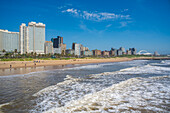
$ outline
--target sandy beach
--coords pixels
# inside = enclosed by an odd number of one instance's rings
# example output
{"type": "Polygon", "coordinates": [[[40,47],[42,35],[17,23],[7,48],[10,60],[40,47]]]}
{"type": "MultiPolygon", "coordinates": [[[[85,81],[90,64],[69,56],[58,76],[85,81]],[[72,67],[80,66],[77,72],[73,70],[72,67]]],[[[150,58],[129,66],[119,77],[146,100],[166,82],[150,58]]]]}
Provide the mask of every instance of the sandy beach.
{"type": "Polygon", "coordinates": [[[43,60],[27,61],[4,61],[0,62],[0,69],[16,68],[29,67],[34,67],[45,66],[60,65],[76,64],[82,64],[95,63],[110,62],[116,62],[125,61],[134,60],[130,58],[111,58],[109,59],[78,59],[62,60],[43,60]]]}
{"type": "Polygon", "coordinates": [[[0,69],[18,68],[29,67],[33,67],[46,66],[61,65],[76,64],[81,64],[96,63],[112,62],[118,62],[127,61],[141,59],[164,59],[166,58],[161,58],[147,57],[131,58],[121,57],[123,58],[111,58],[95,59],[78,59],[62,60],[42,60],[26,61],[1,61],[0,64],[0,69]]]}

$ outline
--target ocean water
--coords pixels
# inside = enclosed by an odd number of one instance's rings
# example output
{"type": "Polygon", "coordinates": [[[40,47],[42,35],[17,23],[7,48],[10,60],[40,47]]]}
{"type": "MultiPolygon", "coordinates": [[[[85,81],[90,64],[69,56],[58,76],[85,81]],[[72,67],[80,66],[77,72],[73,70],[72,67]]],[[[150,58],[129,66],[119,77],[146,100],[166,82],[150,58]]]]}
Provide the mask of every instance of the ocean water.
{"type": "Polygon", "coordinates": [[[107,63],[91,64],[81,65],[76,65],[72,67],[52,70],[48,71],[43,71],[20,75],[0,76],[0,108],[1,112],[14,113],[23,113],[27,112],[34,113],[70,113],[74,112],[81,113],[99,113],[122,112],[132,112],[136,113],[145,112],[161,112],[168,113],[170,110],[170,60],[136,60],[132,61],[123,62],[107,63]]]}

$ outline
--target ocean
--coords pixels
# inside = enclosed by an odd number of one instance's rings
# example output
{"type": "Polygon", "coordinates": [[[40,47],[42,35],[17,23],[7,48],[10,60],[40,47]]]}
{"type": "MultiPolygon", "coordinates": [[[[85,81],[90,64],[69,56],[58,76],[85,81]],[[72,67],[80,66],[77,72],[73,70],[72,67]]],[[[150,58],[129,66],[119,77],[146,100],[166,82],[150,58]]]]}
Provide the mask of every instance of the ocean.
{"type": "Polygon", "coordinates": [[[9,113],[75,113],[97,113],[132,112],[136,113],[155,112],[161,112],[168,113],[170,110],[170,60],[135,60],[131,61],[121,62],[108,63],[88,64],[68,66],[64,66],[60,68],[49,70],[33,72],[27,74],[23,74],[11,75],[0,76],[0,112],[9,113]]]}

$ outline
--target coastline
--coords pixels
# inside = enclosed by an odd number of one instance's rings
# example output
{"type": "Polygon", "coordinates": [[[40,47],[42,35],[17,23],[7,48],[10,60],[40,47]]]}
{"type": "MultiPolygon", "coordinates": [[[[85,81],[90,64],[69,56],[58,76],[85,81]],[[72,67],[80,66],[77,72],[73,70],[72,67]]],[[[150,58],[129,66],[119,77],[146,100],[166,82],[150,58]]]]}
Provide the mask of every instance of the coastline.
{"type": "Polygon", "coordinates": [[[133,60],[161,60],[165,59],[170,60],[170,58],[166,57],[137,57],[131,58],[124,57],[120,58],[112,58],[90,59],[78,59],[62,60],[42,60],[26,61],[1,61],[0,64],[0,69],[4,69],[21,68],[32,67],[49,66],[61,65],[78,64],[82,64],[97,63],[114,62],[130,61],[133,60]],[[39,61],[35,63],[34,62],[34,61],[39,61]]]}

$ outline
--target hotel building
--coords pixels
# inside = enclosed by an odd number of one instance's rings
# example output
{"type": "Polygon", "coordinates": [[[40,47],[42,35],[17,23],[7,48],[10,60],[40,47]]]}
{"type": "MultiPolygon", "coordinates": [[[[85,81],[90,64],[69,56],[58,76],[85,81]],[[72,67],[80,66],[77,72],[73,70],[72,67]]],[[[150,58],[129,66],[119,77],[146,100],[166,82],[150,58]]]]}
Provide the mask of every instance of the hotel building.
{"type": "Polygon", "coordinates": [[[102,51],[101,54],[102,52],[102,56],[109,56],[109,51],[102,51]]]}
{"type": "Polygon", "coordinates": [[[39,54],[44,54],[44,50],[45,36],[45,24],[41,23],[31,22],[30,21],[27,28],[26,24],[22,24],[20,27],[20,48],[21,54],[26,53],[26,52],[29,53],[34,52],[35,54],[35,52],[39,54]]]}
{"type": "Polygon", "coordinates": [[[89,50],[84,50],[86,51],[81,51],[81,55],[84,56],[92,56],[93,54],[93,52],[89,50]]]}
{"type": "Polygon", "coordinates": [[[91,50],[93,51],[93,55],[96,56],[101,56],[101,50],[91,50]]]}
{"type": "Polygon", "coordinates": [[[50,54],[48,53],[53,54],[53,43],[50,41],[45,41],[44,48],[45,55],[46,54],[50,54]]]}
{"type": "Polygon", "coordinates": [[[7,30],[1,30],[0,28],[0,51],[5,50],[7,52],[14,52],[15,50],[16,48],[18,52],[19,50],[19,32],[11,32],[7,30]]]}
{"type": "Polygon", "coordinates": [[[81,54],[81,49],[82,45],[81,44],[73,43],[72,46],[73,51],[74,49],[74,54],[78,56],[82,55],[81,54]]]}
{"type": "Polygon", "coordinates": [[[53,48],[54,52],[55,53],[60,54],[64,53],[65,55],[66,49],[66,44],[63,43],[63,37],[59,36],[56,37],[58,38],[52,38],[51,41],[53,42],[53,46],[54,50],[53,48]]]}

